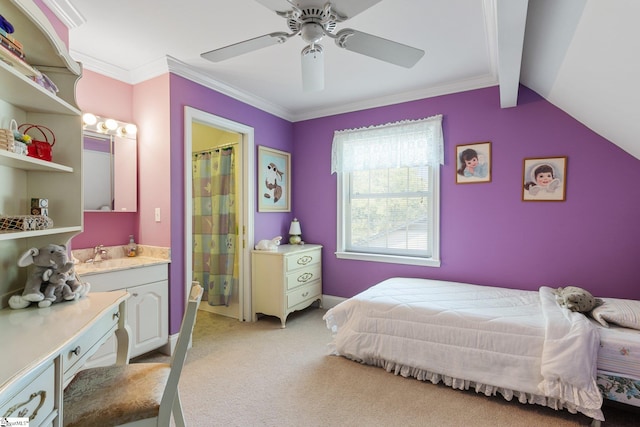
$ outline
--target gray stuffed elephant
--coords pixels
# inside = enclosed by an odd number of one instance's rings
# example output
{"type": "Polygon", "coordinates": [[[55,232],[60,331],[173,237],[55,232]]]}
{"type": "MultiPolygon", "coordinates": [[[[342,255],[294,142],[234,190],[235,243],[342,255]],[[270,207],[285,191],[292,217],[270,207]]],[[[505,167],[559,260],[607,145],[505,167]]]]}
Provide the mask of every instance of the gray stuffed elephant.
{"type": "Polygon", "coordinates": [[[75,300],[87,294],[89,290],[89,284],[82,283],[75,274],[73,262],[69,261],[67,254],[67,248],[63,245],[50,244],[41,248],[31,248],[21,256],[17,266],[24,267],[35,265],[28,276],[22,295],[13,295],[9,301],[9,306],[14,309],[26,308],[32,303],[38,303],[38,307],[49,307],[52,303],[67,300],[75,300]]]}

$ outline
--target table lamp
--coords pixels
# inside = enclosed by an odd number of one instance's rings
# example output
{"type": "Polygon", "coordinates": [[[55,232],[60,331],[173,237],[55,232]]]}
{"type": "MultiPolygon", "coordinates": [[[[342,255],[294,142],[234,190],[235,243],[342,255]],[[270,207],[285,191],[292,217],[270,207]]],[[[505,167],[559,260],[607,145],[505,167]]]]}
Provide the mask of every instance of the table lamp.
{"type": "Polygon", "coordinates": [[[301,236],[301,229],[299,221],[295,218],[294,218],[290,225],[289,234],[290,234],[289,243],[293,245],[297,245],[301,243],[302,240],[300,236],[301,236]]]}

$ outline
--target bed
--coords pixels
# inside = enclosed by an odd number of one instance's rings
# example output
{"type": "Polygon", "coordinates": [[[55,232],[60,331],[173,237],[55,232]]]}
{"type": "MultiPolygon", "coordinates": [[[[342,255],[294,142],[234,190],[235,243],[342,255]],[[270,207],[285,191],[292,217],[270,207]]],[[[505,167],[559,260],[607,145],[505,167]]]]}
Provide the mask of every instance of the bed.
{"type": "MultiPolygon", "coordinates": [[[[640,330],[619,326],[612,324],[607,328],[593,321],[600,334],[600,342],[597,360],[597,383],[605,399],[633,406],[640,407],[640,330]]],[[[618,304],[620,300],[604,298],[606,304],[618,304]]],[[[638,301],[634,301],[635,305],[640,305],[638,301]]]]}
{"type": "Polygon", "coordinates": [[[537,292],[416,278],[390,278],[329,309],[323,318],[333,335],[330,352],[363,363],[381,367],[395,374],[461,389],[472,389],[487,396],[499,394],[508,400],[516,399],[522,403],[532,403],[584,414],[594,419],[594,426],[604,419],[602,408],[603,398],[639,405],[640,363],[637,357],[629,357],[632,351],[640,351],[640,332],[613,326],[608,327],[580,313],[570,311],[558,305],[552,288],[543,286],[537,292]]]}

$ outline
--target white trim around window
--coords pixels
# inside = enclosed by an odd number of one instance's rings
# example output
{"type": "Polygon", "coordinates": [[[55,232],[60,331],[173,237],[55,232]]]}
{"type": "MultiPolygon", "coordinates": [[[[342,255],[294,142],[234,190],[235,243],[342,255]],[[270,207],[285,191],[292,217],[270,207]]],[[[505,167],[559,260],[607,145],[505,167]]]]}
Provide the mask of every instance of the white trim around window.
{"type": "Polygon", "coordinates": [[[337,182],[337,250],[335,254],[337,258],[342,259],[376,262],[433,267],[440,267],[441,264],[440,255],[440,176],[439,165],[431,165],[432,171],[430,178],[432,185],[431,192],[432,198],[431,202],[430,223],[430,257],[420,257],[367,253],[346,251],[345,210],[345,197],[348,197],[348,179],[344,177],[348,172],[338,173],[337,182]]]}

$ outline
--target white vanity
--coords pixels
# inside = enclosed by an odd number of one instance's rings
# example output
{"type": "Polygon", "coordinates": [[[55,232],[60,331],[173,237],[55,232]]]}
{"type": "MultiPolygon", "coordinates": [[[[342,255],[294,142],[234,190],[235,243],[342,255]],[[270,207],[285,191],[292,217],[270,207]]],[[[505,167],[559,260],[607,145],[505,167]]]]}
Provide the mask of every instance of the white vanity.
{"type": "MultiPolygon", "coordinates": [[[[137,256],[129,258],[125,257],[108,259],[95,263],[81,263],[76,265],[76,271],[83,282],[91,283],[91,292],[124,291],[128,292],[130,296],[126,304],[127,317],[127,325],[130,332],[129,356],[134,357],[168,345],[168,301],[169,297],[168,280],[168,269],[169,259],[160,257],[137,256]]],[[[116,359],[117,347],[115,339],[111,338],[87,363],[87,367],[102,366],[113,364],[116,359]]],[[[170,349],[164,349],[165,353],[170,353],[170,349]]]]}

